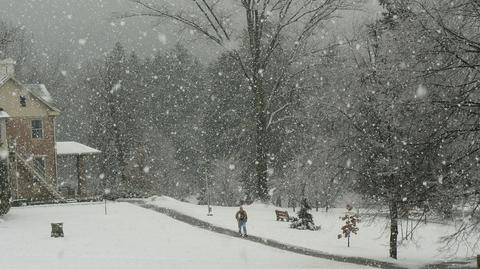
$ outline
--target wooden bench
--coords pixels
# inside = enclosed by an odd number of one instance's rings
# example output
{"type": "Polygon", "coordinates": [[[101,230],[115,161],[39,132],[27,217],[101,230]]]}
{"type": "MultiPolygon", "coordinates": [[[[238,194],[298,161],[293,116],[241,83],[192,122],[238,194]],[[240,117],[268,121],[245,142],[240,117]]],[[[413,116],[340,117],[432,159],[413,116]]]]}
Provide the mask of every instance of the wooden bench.
{"type": "Polygon", "coordinates": [[[278,221],[282,220],[283,221],[289,221],[290,219],[288,212],[289,211],[285,211],[275,210],[276,216],[276,220],[278,221]]]}

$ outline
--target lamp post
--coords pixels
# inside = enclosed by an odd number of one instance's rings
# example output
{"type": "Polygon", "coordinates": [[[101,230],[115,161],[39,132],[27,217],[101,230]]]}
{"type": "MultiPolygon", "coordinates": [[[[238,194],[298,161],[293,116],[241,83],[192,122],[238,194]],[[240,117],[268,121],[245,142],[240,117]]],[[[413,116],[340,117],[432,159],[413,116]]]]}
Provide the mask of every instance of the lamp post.
{"type": "Polygon", "coordinates": [[[107,214],[107,197],[110,193],[111,192],[109,188],[106,188],[104,191],[104,210],[106,216],[107,214]]]}
{"type": "Polygon", "coordinates": [[[205,152],[195,148],[190,148],[200,154],[202,154],[203,158],[202,157],[203,160],[199,162],[199,163],[204,165],[205,187],[206,196],[207,202],[207,216],[213,216],[213,214],[211,204],[210,194],[209,187],[209,183],[208,166],[210,163],[207,158],[205,154],[205,152]]]}
{"type": "Polygon", "coordinates": [[[207,216],[213,216],[212,209],[210,202],[210,198],[209,185],[209,178],[208,174],[205,175],[206,187],[207,204],[207,211],[208,209],[207,216]]]}

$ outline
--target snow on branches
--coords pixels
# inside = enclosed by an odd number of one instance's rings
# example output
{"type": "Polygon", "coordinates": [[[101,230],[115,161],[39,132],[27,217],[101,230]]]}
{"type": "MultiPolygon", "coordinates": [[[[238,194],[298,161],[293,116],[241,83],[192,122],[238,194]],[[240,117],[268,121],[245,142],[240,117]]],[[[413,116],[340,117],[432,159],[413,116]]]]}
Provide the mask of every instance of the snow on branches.
{"type": "Polygon", "coordinates": [[[321,226],[316,226],[313,220],[313,216],[308,211],[312,210],[306,198],[303,198],[301,202],[301,206],[300,210],[297,215],[298,215],[298,218],[294,218],[291,225],[289,226],[292,228],[303,230],[311,230],[313,231],[320,230],[321,226]]]}

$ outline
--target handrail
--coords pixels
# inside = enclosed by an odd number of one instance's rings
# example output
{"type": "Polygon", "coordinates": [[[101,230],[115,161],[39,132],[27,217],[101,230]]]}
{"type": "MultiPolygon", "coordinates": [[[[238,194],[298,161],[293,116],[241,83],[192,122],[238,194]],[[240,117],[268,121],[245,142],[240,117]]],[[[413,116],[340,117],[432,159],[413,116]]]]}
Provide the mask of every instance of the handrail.
{"type": "Polygon", "coordinates": [[[28,160],[28,159],[23,156],[17,151],[15,153],[15,157],[21,161],[25,166],[27,168],[32,172],[33,176],[35,176],[46,189],[56,198],[62,200],[64,200],[64,198],[57,189],[48,182],[47,179],[46,175],[42,175],[42,171],[39,171],[38,167],[35,167],[35,164],[31,164],[28,160]]]}

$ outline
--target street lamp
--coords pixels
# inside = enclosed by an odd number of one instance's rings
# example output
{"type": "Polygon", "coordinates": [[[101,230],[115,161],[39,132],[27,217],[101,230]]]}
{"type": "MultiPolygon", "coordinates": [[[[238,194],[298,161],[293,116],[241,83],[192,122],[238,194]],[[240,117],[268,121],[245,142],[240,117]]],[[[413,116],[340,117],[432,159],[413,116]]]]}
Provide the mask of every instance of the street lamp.
{"type": "Polygon", "coordinates": [[[205,177],[206,181],[206,188],[207,204],[207,209],[208,211],[207,216],[213,216],[212,209],[212,208],[210,204],[210,200],[209,183],[209,177],[207,173],[206,173],[205,177]]]}
{"type": "Polygon", "coordinates": [[[107,215],[107,198],[111,191],[109,188],[106,188],[104,191],[104,201],[105,205],[104,209],[105,211],[105,215],[107,215]]]}

